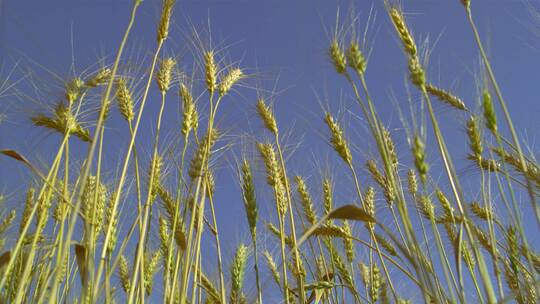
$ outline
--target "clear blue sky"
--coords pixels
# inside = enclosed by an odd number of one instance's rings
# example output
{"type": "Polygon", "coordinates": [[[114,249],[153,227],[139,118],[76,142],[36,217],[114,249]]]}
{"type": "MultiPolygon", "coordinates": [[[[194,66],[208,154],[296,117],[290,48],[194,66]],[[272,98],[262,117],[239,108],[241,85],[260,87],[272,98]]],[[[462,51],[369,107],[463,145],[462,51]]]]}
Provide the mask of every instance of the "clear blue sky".
{"type": "MultiPolygon", "coordinates": [[[[344,170],[328,148],[321,104],[335,112],[346,108],[358,113],[344,80],[336,75],[326,55],[329,39],[328,31],[333,28],[338,7],[344,20],[353,2],[357,16],[363,26],[372,8],[376,17],[368,34],[369,47],[373,49],[367,71],[367,78],[379,112],[392,131],[404,161],[409,162],[410,156],[403,129],[393,103],[397,102],[406,111],[409,104],[404,86],[406,63],[381,1],[178,1],[173,17],[175,22],[165,53],[177,55],[182,65],[189,66],[192,60],[184,40],[192,25],[199,30],[207,30],[209,19],[213,41],[219,46],[226,46],[226,58],[239,63],[249,73],[257,75],[223,104],[219,122],[232,136],[250,132],[260,139],[265,139],[265,133],[254,111],[256,92],[251,88],[257,84],[268,90],[276,89],[275,109],[279,125],[289,136],[284,138],[286,144],[303,143],[289,158],[291,173],[306,175],[314,190],[319,190],[319,169],[330,165],[337,180],[344,170]]],[[[78,74],[104,56],[110,64],[129,16],[131,0],[46,1],[0,0],[0,77],[12,72],[11,81],[21,80],[23,90],[30,90],[29,81],[39,86],[41,90],[28,94],[40,101],[10,95],[0,99],[0,109],[8,118],[0,123],[0,148],[16,148],[38,163],[50,161],[50,152],[58,144],[58,136],[29,126],[29,115],[56,103],[62,96],[62,82],[38,67],[42,66],[65,79],[73,75],[71,65],[78,74]],[[38,70],[37,74],[29,74],[27,69],[38,70]]],[[[508,101],[519,135],[526,139],[533,152],[537,154],[536,140],[540,111],[538,88],[540,83],[540,19],[536,20],[526,1],[500,1],[472,0],[473,13],[488,49],[504,95],[508,101]]],[[[432,52],[427,70],[429,80],[445,88],[450,88],[465,100],[469,108],[477,108],[476,82],[479,58],[463,9],[458,0],[403,1],[403,6],[417,41],[429,37],[429,45],[432,52]]],[[[247,241],[246,224],[237,184],[231,169],[242,150],[241,144],[219,161],[217,198],[218,221],[223,233],[225,255],[229,256],[239,241],[247,241]]],[[[129,44],[130,53],[145,57],[152,52],[155,44],[155,29],[160,9],[160,1],[146,0],[142,4],[129,44]]],[[[445,125],[444,131],[449,137],[455,160],[463,164],[457,168],[466,182],[470,175],[478,174],[465,162],[464,117],[444,106],[436,106],[437,111],[445,125]]],[[[29,176],[26,168],[0,157],[0,192],[19,198],[29,176]]],[[[106,138],[110,148],[105,154],[110,176],[114,176],[121,149],[127,142],[125,128],[117,114],[113,119],[106,138]]],[[[359,166],[363,165],[363,157],[373,155],[370,143],[365,141],[365,123],[349,114],[344,117],[348,135],[356,144],[355,153],[359,166]]],[[[177,118],[178,100],[173,97],[165,117],[164,145],[179,132],[177,118]]],[[[151,141],[158,102],[151,101],[145,117],[151,120],[140,132],[143,143],[151,141]]],[[[338,198],[345,202],[355,197],[347,174],[338,198]]],[[[466,194],[473,198],[478,195],[476,185],[465,183],[466,194]]],[[[262,212],[272,211],[271,201],[260,200],[262,212]]],[[[429,152],[437,169],[437,155],[434,145],[429,152]]],[[[145,146],[142,158],[147,162],[150,149],[145,146]]],[[[257,185],[264,187],[261,176],[257,185]]],[[[539,8],[536,0],[531,6],[539,8]]],[[[238,143],[238,135],[231,139],[238,143]]]]}

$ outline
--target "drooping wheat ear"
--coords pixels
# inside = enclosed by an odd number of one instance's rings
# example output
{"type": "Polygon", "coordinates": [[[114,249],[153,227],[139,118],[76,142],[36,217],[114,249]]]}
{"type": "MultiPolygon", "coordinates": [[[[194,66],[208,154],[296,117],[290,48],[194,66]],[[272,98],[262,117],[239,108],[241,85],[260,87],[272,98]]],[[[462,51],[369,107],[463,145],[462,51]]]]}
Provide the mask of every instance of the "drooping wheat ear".
{"type": "Polygon", "coordinates": [[[204,288],[207,294],[207,303],[220,303],[220,294],[212,281],[208,278],[204,272],[200,271],[201,286],[204,288]]]}
{"type": "Polygon", "coordinates": [[[351,41],[350,45],[347,51],[347,57],[346,57],[348,65],[359,75],[363,75],[366,69],[367,63],[367,62],[359,46],[358,42],[353,40],[354,41],[351,41]]]}
{"type": "Polygon", "coordinates": [[[16,216],[16,212],[15,210],[11,210],[0,223],[0,235],[4,233],[11,225],[16,216]]]}
{"type": "Polygon", "coordinates": [[[427,92],[441,101],[457,109],[461,110],[466,111],[467,109],[464,102],[461,99],[450,92],[431,84],[426,84],[425,87],[427,92]]]}
{"type": "Polygon", "coordinates": [[[242,173],[242,191],[244,204],[249,227],[252,239],[256,239],[256,231],[258,215],[258,210],[257,206],[256,197],[251,168],[249,162],[244,159],[241,169],[242,173]]]}
{"type": "Polygon", "coordinates": [[[420,176],[422,183],[425,183],[427,179],[427,175],[429,168],[429,166],[426,161],[425,148],[424,142],[422,140],[417,134],[414,139],[412,150],[415,166],[420,176]]]}
{"type": "Polygon", "coordinates": [[[416,200],[417,206],[420,212],[426,219],[431,220],[435,218],[435,207],[434,205],[429,197],[425,195],[420,195],[422,196],[418,196],[416,200]]]}
{"type": "Polygon", "coordinates": [[[366,164],[366,166],[372,177],[383,190],[383,191],[385,198],[389,205],[391,205],[395,199],[395,195],[393,190],[387,178],[381,173],[377,167],[376,162],[373,160],[368,160],[366,164]]]}
{"type": "Polygon", "coordinates": [[[484,249],[489,252],[493,257],[497,253],[492,249],[494,249],[491,243],[490,238],[487,234],[487,233],[483,231],[480,227],[472,223],[471,228],[473,233],[477,239],[484,249]]]}
{"type": "Polygon", "coordinates": [[[399,37],[403,44],[404,49],[409,56],[410,57],[417,57],[417,50],[416,45],[412,36],[405,22],[402,12],[398,8],[392,7],[390,10],[390,16],[394,27],[398,33],[399,37]]]}
{"type": "Polygon", "coordinates": [[[98,234],[102,228],[104,211],[105,207],[107,192],[106,187],[100,182],[98,186],[98,181],[96,176],[91,175],[88,178],[82,197],[82,213],[86,222],[94,229],[94,235],[98,234]]]}
{"type": "Polygon", "coordinates": [[[118,276],[119,274],[120,281],[122,288],[126,294],[130,289],[131,284],[130,277],[131,277],[128,263],[126,257],[123,255],[121,255],[119,261],[118,276]]]}
{"type": "Polygon", "coordinates": [[[454,220],[454,209],[451,205],[450,201],[449,200],[446,196],[440,189],[436,189],[436,194],[437,198],[441,205],[444,212],[444,216],[449,218],[453,224],[454,220]]]}
{"type": "Polygon", "coordinates": [[[245,268],[247,260],[248,254],[248,248],[244,244],[240,244],[237,250],[230,269],[231,275],[230,303],[239,303],[242,293],[242,289],[244,281],[245,272],[245,268]]]}
{"type": "Polygon", "coordinates": [[[205,65],[206,75],[206,82],[207,88],[210,94],[214,93],[216,86],[217,79],[216,77],[217,69],[217,65],[215,62],[214,54],[213,51],[206,51],[204,54],[205,65]]]}
{"type": "Polygon", "coordinates": [[[163,4],[162,9],[157,35],[157,39],[160,43],[167,39],[169,32],[169,27],[173,8],[176,1],[177,0],[163,0],[163,4]]]}
{"type": "Polygon", "coordinates": [[[150,202],[153,202],[156,198],[158,194],[158,190],[159,186],[161,183],[161,178],[163,166],[163,159],[161,155],[159,154],[155,154],[155,158],[151,161],[150,170],[148,171],[149,189],[150,199],[151,197],[150,202]],[[151,181],[150,177],[153,176],[153,178],[151,181]],[[153,171],[153,175],[152,175],[152,171],[153,171]]]}
{"type": "Polygon", "coordinates": [[[296,277],[301,277],[305,279],[306,275],[306,270],[302,261],[303,260],[299,260],[299,265],[297,269],[296,265],[292,262],[294,261],[291,260],[287,262],[287,267],[292,274],[296,277]]]}
{"type": "Polygon", "coordinates": [[[300,197],[304,213],[309,223],[313,226],[317,221],[317,217],[314,210],[312,198],[302,177],[300,176],[296,176],[295,179],[297,186],[297,191],[300,197]]]}
{"type": "Polygon", "coordinates": [[[259,99],[257,103],[257,112],[261,118],[266,128],[271,132],[276,135],[278,134],[278,130],[276,121],[272,109],[268,106],[265,103],[263,99],[259,99]]]}
{"type": "Polygon", "coordinates": [[[326,224],[324,224],[316,228],[313,233],[314,235],[327,236],[334,238],[349,238],[352,236],[350,230],[347,234],[345,231],[343,227],[330,223],[326,224]]]}
{"type": "Polygon", "coordinates": [[[156,75],[156,82],[160,91],[165,94],[169,89],[171,84],[173,70],[176,65],[176,60],[170,57],[166,57],[168,58],[163,59],[160,64],[160,67],[156,75]]]}
{"type": "Polygon", "coordinates": [[[235,84],[241,79],[245,76],[243,72],[240,68],[234,68],[228,71],[228,72],[223,78],[220,83],[218,87],[220,97],[221,96],[223,96],[227,94],[233,86],[235,84]]]}
{"type": "Polygon", "coordinates": [[[375,303],[378,301],[382,285],[382,279],[381,275],[380,270],[376,264],[372,264],[371,274],[370,295],[371,298],[373,303],[375,303]]]}
{"type": "Polygon", "coordinates": [[[332,210],[333,206],[333,193],[332,184],[330,180],[331,179],[326,178],[323,181],[323,201],[325,212],[326,215],[328,213],[332,210]]]}
{"type": "Polygon", "coordinates": [[[98,71],[98,72],[88,79],[86,80],[85,85],[87,87],[93,88],[106,83],[109,81],[112,73],[112,70],[109,68],[103,68],[98,71]]]}
{"type": "Polygon", "coordinates": [[[81,126],[70,111],[63,103],[59,103],[55,108],[55,111],[53,119],[42,114],[39,114],[31,118],[32,122],[37,126],[42,126],[48,129],[56,131],[63,135],[69,133],[74,135],[80,139],[86,142],[90,142],[91,140],[89,131],[81,126]]]}
{"type": "MultiPolygon", "coordinates": [[[[270,232],[278,239],[282,239],[281,238],[282,233],[280,231],[275,225],[271,223],[267,223],[266,227],[267,227],[270,232]]],[[[294,247],[293,246],[292,238],[290,236],[286,235],[284,237],[286,245],[290,248],[294,247]]]]}
{"type": "Polygon", "coordinates": [[[29,188],[26,196],[25,203],[24,207],[19,226],[19,232],[20,234],[28,222],[30,218],[30,214],[31,214],[34,203],[35,190],[32,186],[31,188],[29,188]]]}
{"type": "Polygon", "coordinates": [[[526,165],[527,171],[524,170],[521,162],[520,161],[519,156],[514,153],[507,152],[502,148],[492,148],[492,151],[504,162],[508,164],[514,168],[514,170],[523,174],[529,179],[535,182],[540,189],[540,170],[537,164],[531,162],[527,162],[526,165]]]}
{"type": "Polygon", "coordinates": [[[494,213],[490,210],[488,206],[483,207],[477,202],[475,201],[469,204],[470,208],[473,214],[479,218],[486,221],[491,218],[492,220],[494,217],[494,213]]]}
{"type": "Polygon", "coordinates": [[[473,161],[476,166],[481,169],[490,172],[499,172],[501,169],[501,164],[496,160],[492,159],[488,159],[471,154],[469,154],[468,156],[467,154],[467,159],[473,161]]]}
{"type": "Polygon", "coordinates": [[[468,10],[470,7],[470,0],[460,0],[463,6],[468,10]]]}
{"type": "Polygon", "coordinates": [[[203,161],[207,149],[210,151],[219,137],[219,132],[216,128],[212,128],[210,135],[207,133],[205,137],[200,141],[196,151],[191,160],[190,168],[188,173],[191,178],[194,179],[203,173],[202,171],[203,161]]]}
{"type": "Polygon", "coordinates": [[[505,278],[505,280],[507,284],[509,289],[515,294],[516,302],[519,303],[525,303],[523,300],[523,296],[521,292],[518,275],[517,274],[511,267],[508,263],[504,263],[505,273],[504,272],[505,278]]]}
{"type": "Polygon", "coordinates": [[[198,125],[198,113],[195,105],[193,100],[193,96],[190,89],[183,83],[180,84],[179,94],[182,99],[183,117],[182,133],[185,137],[192,129],[197,129],[198,125]]]}
{"type": "Polygon", "coordinates": [[[117,81],[116,88],[116,97],[118,104],[119,110],[121,114],[126,120],[126,121],[130,122],[134,119],[134,114],[133,110],[134,104],[131,92],[127,85],[126,79],[121,78],[117,81]]]}
{"type": "Polygon", "coordinates": [[[397,251],[390,241],[381,235],[377,233],[374,233],[376,239],[379,245],[384,249],[391,255],[397,257],[398,255],[397,251]]]}
{"type": "Polygon", "coordinates": [[[334,119],[328,111],[325,116],[325,121],[329,128],[331,132],[331,137],[330,141],[334,149],[347,164],[350,165],[352,164],[352,155],[350,149],[346,140],[343,134],[343,131],[341,127],[334,119]]]}
{"type": "MultiPolygon", "coordinates": [[[[110,196],[107,207],[105,210],[105,214],[106,224],[104,227],[108,227],[110,222],[110,234],[108,242],[106,245],[107,247],[107,253],[112,254],[117,243],[118,231],[117,233],[118,227],[118,215],[113,213],[113,205],[116,199],[117,192],[115,192],[110,196]]],[[[107,232],[106,229],[102,230],[106,237],[107,232]]]]}
{"type": "Polygon", "coordinates": [[[496,114],[492,100],[489,90],[485,89],[484,90],[482,94],[483,102],[483,111],[486,128],[492,132],[493,134],[497,134],[497,121],[496,114]]]}
{"type": "MultiPolygon", "coordinates": [[[[350,237],[346,237],[343,239],[345,251],[348,262],[352,264],[355,259],[356,253],[355,247],[353,241],[350,237]]],[[[345,220],[342,227],[343,231],[346,235],[351,236],[352,234],[352,230],[349,221],[345,220]]]]}
{"type": "Polygon", "coordinates": [[[144,286],[145,292],[147,296],[151,294],[153,287],[153,283],[154,279],[153,278],[157,271],[159,262],[161,259],[161,251],[157,249],[153,254],[147,253],[144,262],[145,262],[144,269],[144,286]]]}
{"type": "Polygon", "coordinates": [[[263,255],[269,268],[275,283],[278,287],[282,287],[280,275],[277,266],[272,256],[268,251],[263,251],[263,255]]]}
{"type": "Polygon", "coordinates": [[[413,169],[409,169],[407,174],[408,180],[408,190],[409,194],[414,195],[412,196],[416,195],[416,194],[418,190],[418,186],[416,174],[414,170],[413,169]]]}
{"type": "Polygon", "coordinates": [[[342,74],[346,72],[347,61],[346,58],[345,54],[341,45],[341,43],[339,43],[337,39],[333,39],[330,45],[329,50],[329,55],[332,61],[337,72],[337,73],[342,74]]]}
{"type": "Polygon", "coordinates": [[[518,271],[517,270],[519,266],[520,259],[519,248],[519,244],[516,230],[513,226],[509,226],[506,230],[507,250],[508,255],[511,266],[514,271],[518,271]]]}
{"type": "Polygon", "coordinates": [[[81,78],[75,77],[66,84],[65,91],[65,95],[66,99],[69,103],[70,104],[74,103],[78,98],[81,92],[81,90],[84,86],[84,82],[81,78]]]}

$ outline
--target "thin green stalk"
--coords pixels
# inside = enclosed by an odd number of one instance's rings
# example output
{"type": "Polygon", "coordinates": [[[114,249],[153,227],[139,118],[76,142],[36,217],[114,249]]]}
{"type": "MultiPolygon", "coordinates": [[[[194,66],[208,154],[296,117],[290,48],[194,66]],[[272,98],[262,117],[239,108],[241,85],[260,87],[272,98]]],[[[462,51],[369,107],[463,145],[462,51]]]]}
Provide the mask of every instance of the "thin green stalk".
{"type": "Polygon", "coordinates": [[[289,221],[292,237],[292,244],[294,252],[295,265],[297,274],[297,281],[299,289],[299,299],[301,303],[303,303],[305,294],[303,278],[302,279],[300,264],[300,258],[296,244],[296,231],[294,219],[294,215],[292,207],[292,202],[289,183],[286,170],[285,164],[281,147],[279,140],[279,133],[276,133],[275,138],[277,148],[280,161],[281,169],[283,175],[287,197],[288,206],[289,212],[289,221]]]}
{"type": "MultiPolygon", "coordinates": [[[[517,150],[523,172],[526,173],[528,169],[520,143],[507,107],[496,79],[489,60],[485,51],[478,31],[473,19],[470,7],[469,5],[466,10],[468,20],[471,27],[479,50],[490,80],[494,88],[506,121],[510,131],[515,147],[517,150]]],[[[540,225],[540,209],[536,202],[536,200],[530,180],[526,179],[528,192],[531,200],[531,206],[535,211],[537,223],[540,225]]]]}
{"type": "Polygon", "coordinates": [[[498,256],[496,246],[496,237],[493,222],[494,221],[493,216],[492,210],[493,210],[492,202],[490,198],[490,184],[489,180],[487,181],[488,187],[488,193],[486,193],[485,188],[486,181],[485,180],[485,175],[483,171],[482,174],[481,180],[482,186],[482,196],[485,202],[487,202],[487,207],[489,210],[487,220],[489,230],[490,240],[492,247],[493,264],[493,268],[497,281],[499,296],[501,299],[505,297],[504,292],[502,280],[501,273],[498,263],[498,256]]]}
{"type": "MultiPolygon", "coordinates": [[[[444,164],[445,170],[447,175],[461,215],[467,218],[467,214],[462,203],[460,187],[458,183],[458,180],[454,170],[450,156],[448,153],[445,142],[439,127],[431,102],[430,98],[425,88],[425,85],[421,85],[421,90],[425,99],[435,135],[440,153],[444,164]]],[[[474,242],[474,237],[466,221],[464,226],[477,260],[485,291],[490,304],[496,302],[496,297],[493,290],[493,287],[490,276],[487,270],[483,256],[474,242]]]]}
{"type": "MultiPolygon", "coordinates": [[[[135,0],[128,25],[118,51],[107,88],[103,98],[99,117],[96,129],[95,139],[93,139],[89,149],[85,164],[82,171],[80,189],[69,225],[68,232],[66,236],[66,242],[62,252],[60,252],[60,260],[66,255],[66,248],[71,243],[71,239],[74,229],[81,203],[81,199],[84,188],[86,184],[86,179],[90,171],[91,165],[97,141],[97,136],[99,136],[101,128],[103,127],[105,113],[110,97],[115,76],[117,72],[123,50],[128,38],[129,34],[134,23],[137,9],[142,0],[135,0]]],[[[51,290],[53,297],[50,298],[49,303],[54,303],[55,299],[56,289],[59,287],[56,279],[51,290]]],[[[109,239],[109,228],[104,242],[107,243],[109,239]]],[[[98,271],[98,280],[99,282],[100,271],[98,271]]],[[[130,155],[131,151],[131,146],[128,150],[130,155]]],[[[104,259],[104,254],[102,254],[102,259],[104,259]]],[[[115,215],[115,211],[111,214],[115,215]]],[[[104,252],[107,251],[105,247],[104,252]]],[[[120,193],[116,196],[119,197],[120,193]]],[[[111,224],[109,224],[110,229],[111,224]]]]}
{"type": "Polygon", "coordinates": [[[174,235],[175,235],[178,223],[178,219],[179,207],[182,200],[182,188],[184,183],[183,178],[184,171],[185,157],[189,140],[189,134],[191,133],[186,133],[183,140],[184,144],[181,155],[181,164],[178,170],[178,175],[179,175],[177,187],[176,201],[175,206],[173,218],[173,222],[172,229],[170,237],[168,241],[168,249],[167,256],[165,257],[167,268],[166,266],[164,276],[165,286],[163,298],[163,302],[165,303],[167,299],[174,299],[174,286],[171,290],[170,281],[171,270],[170,268],[174,245],[174,235]]]}
{"type": "MultiPolygon", "coordinates": [[[[158,56],[164,42],[165,41],[159,41],[154,56],[146,85],[144,92],[133,132],[133,136],[131,136],[130,143],[127,150],[117,188],[115,193],[116,193],[112,208],[111,217],[116,216],[117,208],[121,195],[121,191],[125,182],[127,170],[131,156],[131,153],[133,149],[138,129],[142,115],[147,99],[149,90],[156,64],[158,56]]],[[[96,281],[100,280],[103,270],[104,262],[106,255],[106,247],[104,247],[102,251],[100,264],[97,272],[96,281]]],[[[106,236],[104,242],[107,244],[111,236],[112,225],[112,221],[108,224],[106,236]]],[[[97,284],[94,288],[94,293],[97,293],[97,284]]]]}
{"type": "MultiPolygon", "coordinates": [[[[214,207],[213,196],[211,193],[208,197],[211,209],[213,224],[213,228],[215,232],[215,238],[217,255],[218,271],[220,275],[220,283],[221,299],[222,303],[226,303],[226,291],[225,282],[223,274],[223,266],[221,253],[221,249],[218,230],[216,217],[214,207]]],[[[257,265],[256,269],[257,283],[258,281],[258,276],[257,265]]],[[[255,251],[255,260],[257,255],[255,251]]]]}
{"type": "MultiPolygon", "coordinates": [[[[208,121],[207,133],[208,139],[203,151],[201,168],[197,180],[194,201],[194,206],[192,211],[186,249],[184,260],[183,269],[180,303],[185,304],[187,295],[188,282],[191,263],[191,249],[193,237],[193,232],[195,221],[195,210],[200,213],[199,217],[201,222],[204,215],[204,208],[206,185],[203,181],[204,173],[208,170],[210,153],[210,137],[213,131],[213,126],[216,112],[222,97],[219,96],[215,104],[213,102],[214,93],[213,95],[213,91],[210,95],[210,113],[208,121]],[[198,211],[196,203],[198,200],[200,194],[201,197],[201,202],[198,211]],[[199,193],[201,184],[203,184],[203,191],[199,193]]],[[[200,242],[197,240],[196,247],[196,251],[200,251],[200,242]]],[[[197,231],[198,234],[203,232],[201,231],[197,231]]],[[[202,231],[202,224],[201,229],[202,231]]]]}
{"type": "Polygon", "coordinates": [[[164,91],[161,95],[161,105],[158,116],[157,121],[155,140],[153,149],[152,160],[149,183],[147,197],[144,207],[145,208],[142,228],[142,233],[139,239],[133,274],[129,296],[129,303],[133,302],[134,291],[137,284],[137,279],[140,269],[141,277],[140,287],[142,295],[141,301],[144,301],[144,276],[144,259],[143,259],[146,235],[147,235],[150,218],[150,210],[152,203],[152,198],[154,190],[158,185],[153,183],[159,183],[159,177],[155,177],[157,163],[159,139],[162,117],[165,106],[165,95],[164,91]]]}
{"type": "MultiPolygon", "coordinates": [[[[36,251],[37,247],[37,243],[46,223],[48,216],[42,216],[38,218],[36,231],[31,244],[30,251],[26,260],[27,261],[21,276],[20,281],[22,284],[19,289],[17,293],[15,298],[14,303],[21,303],[22,299],[26,294],[27,288],[31,282],[28,282],[27,279],[31,272],[34,261],[36,251]]],[[[45,204],[51,200],[51,195],[53,191],[49,185],[45,191],[42,202],[39,198],[35,206],[37,208],[40,204],[45,204]]],[[[54,167],[54,172],[52,175],[51,181],[52,185],[56,185],[56,180],[60,165],[58,161],[54,167]]]]}
{"type": "Polygon", "coordinates": [[[280,215],[278,210],[278,216],[280,235],[281,255],[282,263],[283,281],[283,285],[284,303],[289,304],[289,290],[287,274],[287,269],[286,262],[287,260],[285,252],[285,243],[284,220],[284,216],[280,215]]]}
{"type": "MultiPolygon", "coordinates": [[[[380,249],[373,230],[368,228],[370,235],[371,240],[375,245],[376,251],[379,257],[382,266],[386,276],[391,291],[395,301],[397,302],[398,300],[397,294],[394,287],[388,270],[383,258],[382,253],[380,249]]],[[[352,164],[349,164],[349,168],[353,176],[355,183],[356,190],[360,200],[363,208],[366,209],[365,203],[362,195],[356,172],[352,164]]]]}

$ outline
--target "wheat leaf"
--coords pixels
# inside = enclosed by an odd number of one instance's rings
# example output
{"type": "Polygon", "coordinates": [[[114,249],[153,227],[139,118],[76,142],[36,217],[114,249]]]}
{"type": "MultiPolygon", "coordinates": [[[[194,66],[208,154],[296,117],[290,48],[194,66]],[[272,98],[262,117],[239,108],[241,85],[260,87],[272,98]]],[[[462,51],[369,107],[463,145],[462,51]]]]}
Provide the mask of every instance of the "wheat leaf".
{"type": "Polygon", "coordinates": [[[332,210],[328,215],[328,219],[342,219],[369,222],[376,222],[375,218],[370,215],[364,210],[360,208],[353,205],[345,205],[332,210]]]}

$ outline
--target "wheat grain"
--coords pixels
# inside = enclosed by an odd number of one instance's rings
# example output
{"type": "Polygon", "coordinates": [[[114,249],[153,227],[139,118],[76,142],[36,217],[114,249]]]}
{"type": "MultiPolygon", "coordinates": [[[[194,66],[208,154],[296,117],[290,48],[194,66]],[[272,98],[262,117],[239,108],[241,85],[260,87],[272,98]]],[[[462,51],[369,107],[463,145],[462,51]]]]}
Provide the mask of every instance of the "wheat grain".
{"type": "Polygon", "coordinates": [[[257,103],[257,112],[261,118],[266,128],[271,132],[276,135],[278,134],[278,130],[276,121],[273,112],[270,108],[270,107],[266,105],[263,99],[259,99],[257,103]]]}
{"type": "Polygon", "coordinates": [[[247,260],[248,254],[246,245],[240,244],[237,249],[235,256],[231,265],[231,280],[230,303],[238,303],[241,297],[244,281],[245,271],[245,267],[247,260]]]}
{"type": "Polygon", "coordinates": [[[105,84],[110,78],[112,74],[112,70],[109,68],[102,68],[95,74],[85,82],[85,86],[92,88],[105,84]]]}
{"type": "Polygon", "coordinates": [[[170,21],[172,16],[172,11],[176,0],[163,0],[162,10],[158,28],[157,37],[158,42],[162,42],[168,38],[169,32],[170,21]]]}
{"type": "Polygon", "coordinates": [[[337,40],[338,39],[334,39],[331,43],[329,49],[329,55],[333,63],[336,70],[338,74],[344,74],[346,71],[347,62],[346,60],[346,56],[340,44],[337,40]]]}
{"type": "Polygon", "coordinates": [[[426,84],[425,87],[427,92],[435,97],[436,97],[441,101],[457,109],[461,110],[466,111],[467,109],[464,102],[461,99],[450,92],[443,89],[437,87],[431,84],[426,84]]]}
{"type": "Polygon", "coordinates": [[[350,165],[352,164],[352,156],[349,147],[345,138],[343,134],[343,131],[341,127],[334,119],[328,111],[325,116],[325,121],[329,128],[331,132],[331,137],[330,141],[334,149],[347,164],[350,165]]]}
{"type": "Polygon", "coordinates": [[[361,50],[360,49],[359,44],[355,41],[351,41],[351,42],[348,49],[347,50],[347,55],[346,59],[348,64],[357,74],[362,75],[363,75],[366,69],[367,63],[365,58],[361,50]]]}
{"type": "Polygon", "coordinates": [[[313,225],[317,222],[317,218],[314,209],[313,205],[313,201],[305,183],[301,176],[295,176],[295,180],[297,184],[297,190],[300,197],[304,213],[309,223],[313,225]]]}
{"type": "Polygon", "coordinates": [[[244,77],[244,74],[242,70],[238,68],[233,68],[224,76],[220,83],[218,87],[219,95],[222,96],[226,95],[237,82],[244,77]]]}
{"type": "Polygon", "coordinates": [[[66,84],[65,91],[65,97],[69,104],[73,104],[78,98],[84,85],[84,81],[81,79],[77,77],[76,77],[72,79],[66,84]]]}
{"type": "Polygon", "coordinates": [[[406,24],[402,13],[398,8],[392,7],[389,12],[390,12],[390,16],[395,29],[396,29],[403,44],[405,50],[410,57],[417,57],[417,50],[416,45],[412,36],[406,24]]]}
{"type": "Polygon", "coordinates": [[[176,65],[176,60],[170,57],[166,57],[168,58],[163,59],[160,64],[160,67],[156,75],[156,82],[160,91],[163,93],[167,92],[169,90],[171,83],[173,70],[176,65]]]}
{"type": "Polygon", "coordinates": [[[216,84],[217,78],[216,74],[218,68],[216,63],[215,62],[214,54],[213,51],[206,51],[204,54],[205,67],[206,73],[206,81],[207,89],[210,94],[213,94],[216,88],[216,84]]]}

